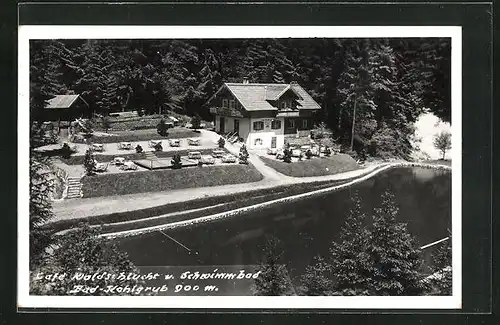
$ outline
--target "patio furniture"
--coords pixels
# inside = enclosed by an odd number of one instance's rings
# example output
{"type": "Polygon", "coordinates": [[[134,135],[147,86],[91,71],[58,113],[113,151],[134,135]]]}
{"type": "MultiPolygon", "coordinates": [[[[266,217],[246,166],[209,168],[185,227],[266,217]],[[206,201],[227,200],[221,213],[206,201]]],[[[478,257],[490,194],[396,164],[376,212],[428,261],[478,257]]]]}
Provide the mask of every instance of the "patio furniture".
{"type": "Polygon", "coordinates": [[[267,150],[267,154],[270,155],[276,155],[278,151],[278,148],[268,148],[267,150]]]}
{"type": "Polygon", "coordinates": [[[203,164],[213,164],[215,163],[215,159],[211,156],[207,155],[205,155],[201,157],[200,162],[203,164]]]}
{"type": "Polygon", "coordinates": [[[283,149],[278,149],[276,153],[276,159],[283,159],[284,157],[284,153],[283,149]]]}
{"type": "Polygon", "coordinates": [[[118,149],[123,150],[130,150],[132,148],[132,144],[129,142],[122,142],[118,143],[118,149]]]}
{"type": "Polygon", "coordinates": [[[230,154],[229,154],[222,156],[222,162],[227,163],[235,163],[236,161],[236,157],[230,154]]]}
{"type": "Polygon", "coordinates": [[[225,152],[224,150],[214,150],[212,153],[212,157],[217,158],[222,158],[224,156],[225,152]]]}
{"type": "Polygon", "coordinates": [[[96,163],[95,167],[95,171],[98,172],[103,172],[107,171],[107,170],[109,163],[96,163]]]}
{"type": "Polygon", "coordinates": [[[115,157],[112,162],[112,164],[117,165],[123,165],[125,162],[125,158],[121,157],[115,157]]]}
{"type": "Polygon", "coordinates": [[[155,148],[154,147],[159,144],[161,145],[162,141],[160,140],[151,140],[148,142],[148,146],[151,148],[155,148]]]}
{"type": "Polygon", "coordinates": [[[120,169],[125,171],[130,170],[137,170],[137,166],[134,162],[130,161],[127,161],[123,163],[123,164],[120,168],[120,169]]]}
{"type": "Polygon", "coordinates": [[[102,152],[104,151],[104,146],[103,144],[99,144],[93,143],[91,146],[92,150],[102,152]]]}
{"type": "Polygon", "coordinates": [[[201,153],[202,152],[196,151],[192,152],[188,152],[188,158],[190,159],[194,159],[198,160],[202,158],[201,153]]]}
{"type": "Polygon", "coordinates": [[[303,156],[302,150],[300,149],[292,149],[292,157],[294,157],[299,158],[303,156]]]}
{"type": "Polygon", "coordinates": [[[172,147],[180,147],[180,140],[178,139],[172,139],[170,140],[169,141],[169,145],[172,147]]]}
{"type": "Polygon", "coordinates": [[[191,146],[199,146],[200,144],[200,139],[195,139],[189,138],[188,140],[188,144],[191,146]]]}

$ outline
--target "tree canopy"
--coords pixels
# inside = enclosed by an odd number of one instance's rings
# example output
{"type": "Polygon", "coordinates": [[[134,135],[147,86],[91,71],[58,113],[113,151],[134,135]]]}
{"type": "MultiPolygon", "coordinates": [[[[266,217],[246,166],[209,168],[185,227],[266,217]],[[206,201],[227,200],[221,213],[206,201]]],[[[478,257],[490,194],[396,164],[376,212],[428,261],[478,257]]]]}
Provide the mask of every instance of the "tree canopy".
{"type": "Polygon", "coordinates": [[[396,39],[260,39],[180,40],[39,40],[31,42],[31,109],[33,118],[38,120],[44,102],[52,95],[71,92],[80,94],[89,105],[88,116],[94,113],[105,114],[113,111],[142,110],[147,114],[160,113],[171,110],[190,116],[198,115],[207,120],[213,119],[205,103],[224,82],[241,82],[245,76],[250,82],[271,83],[287,83],[295,81],[307,90],[323,109],[320,115],[336,137],[347,147],[354,140],[355,151],[362,154],[382,155],[386,152],[400,156],[407,156],[413,139],[413,124],[420,113],[428,109],[445,121],[451,121],[450,84],[451,40],[446,38],[400,38],[396,39]]]}

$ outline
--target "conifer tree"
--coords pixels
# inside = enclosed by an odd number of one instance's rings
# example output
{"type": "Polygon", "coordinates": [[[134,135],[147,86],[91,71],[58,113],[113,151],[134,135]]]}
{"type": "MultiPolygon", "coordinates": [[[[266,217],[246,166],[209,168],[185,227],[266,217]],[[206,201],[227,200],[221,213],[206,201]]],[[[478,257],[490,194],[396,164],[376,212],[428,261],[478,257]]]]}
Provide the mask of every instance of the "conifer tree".
{"type": "Polygon", "coordinates": [[[248,164],[248,160],[249,156],[248,151],[245,144],[244,144],[240,147],[239,156],[239,163],[242,164],[248,164]]]}
{"type": "Polygon", "coordinates": [[[274,236],[267,236],[265,244],[263,248],[264,257],[261,263],[259,271],[261,272],[255,280],[255,284],[254,289],[255,295],[266,296],[274,296],[293,295],[294,290],[285,265],[283,262],[283,255],[284,253],[282,245],[279,239],[274,236]]]}
{"type": "Polygon", "coordinates": [[[366,247],[366,252],[369,257],[366,261],[370,263],[366,269],[366,279],[368,292],[372,295],[420,295],[426,292],[428,288],[424,282],[421,275],[423,261],[421,258],[421,252],[414,238],[407,230],[407,225],[396,220],[399,210],[394,201],[394,195],[387,191],[382,197],[382,202],[380,206],[374,210],[373,219],[373,225],[370,231],[371,239],[366,247]]]}
{"type": "Polygon", "coordinates": [[[30,266],[32,267],[40,263],[46,248],[48,248],[53,242],[51,236],[51,231],[44,226],[53,216],[50,194],[54,188],[51,177],[51,165],[49,160],[33,152],[30,156],[30,202],[29,207],[30,233],[30,266]]]}

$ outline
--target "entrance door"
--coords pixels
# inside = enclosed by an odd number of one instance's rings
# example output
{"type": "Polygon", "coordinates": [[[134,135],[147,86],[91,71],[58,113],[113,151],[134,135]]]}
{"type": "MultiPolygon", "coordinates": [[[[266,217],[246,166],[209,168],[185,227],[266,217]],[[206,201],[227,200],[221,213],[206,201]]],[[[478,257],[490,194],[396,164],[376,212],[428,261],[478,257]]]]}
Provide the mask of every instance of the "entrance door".
{"type": "Polygon", "coordinates": [[[224,117],[220,117],[220,125],[219,130],[220,128],[220,133],[224,133],[225,131],[225,119],[224,117]]]}
{"type": "Polygon", "coordinates": [[[239,120],[235,119],[234,122],[234,132],[236,132],[239,136],[239,120]]]}
{"type": "Polygon", "coordinates": [[[271,148],[276,148],[277,144],[277,136],[276,138],[275,136],[271,138],[271,148]]]}

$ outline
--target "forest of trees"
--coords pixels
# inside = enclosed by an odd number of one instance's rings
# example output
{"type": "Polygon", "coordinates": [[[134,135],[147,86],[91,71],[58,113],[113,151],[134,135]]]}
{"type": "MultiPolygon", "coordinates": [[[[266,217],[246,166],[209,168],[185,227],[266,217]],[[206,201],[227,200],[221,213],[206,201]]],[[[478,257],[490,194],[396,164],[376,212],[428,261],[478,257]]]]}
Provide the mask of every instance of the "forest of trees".
{"type": "Polygon", "coordinates": [[[224,82],[240,82],[246,76],[250,82],[271,83],[287,83],[295,81],[305,88],[322,107],[321,118],[333,132],[334,137],[343,144],[350,145],[353,126],[353,113],[356,108],[353,145],[358,153],[372,154],[376,151],[401,156],[407,155],[414,132],[412,124],[426,108],[445,121],[451,122],[450,85],[451,40],[438,38],[416,39],[399,39],[268,39],[220,40],[43,40],[30,42],[31,117],[35,120],[43,120],[43,101],[55,94],[79,93],[89,104],[89,111],[84,114],[90,116],[94,113],[105,115],[112,111],[143,110],[147,114],[159,113],[171,110],[190,116],[198,114],[204,119],[211,120],[206,102],[224,82]]]}

